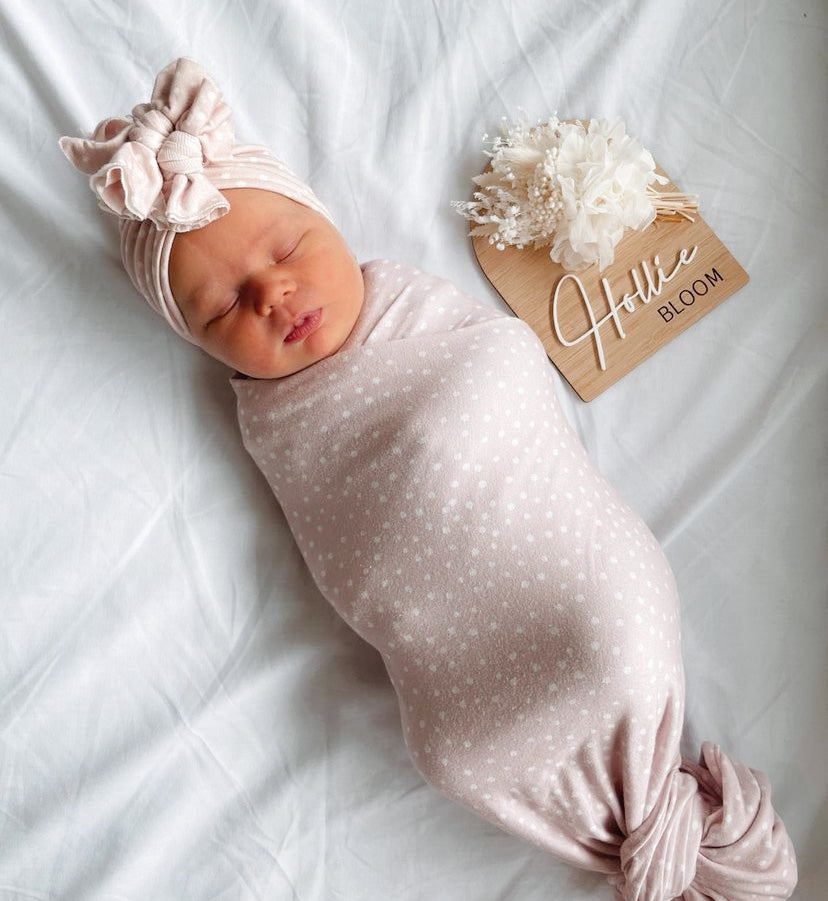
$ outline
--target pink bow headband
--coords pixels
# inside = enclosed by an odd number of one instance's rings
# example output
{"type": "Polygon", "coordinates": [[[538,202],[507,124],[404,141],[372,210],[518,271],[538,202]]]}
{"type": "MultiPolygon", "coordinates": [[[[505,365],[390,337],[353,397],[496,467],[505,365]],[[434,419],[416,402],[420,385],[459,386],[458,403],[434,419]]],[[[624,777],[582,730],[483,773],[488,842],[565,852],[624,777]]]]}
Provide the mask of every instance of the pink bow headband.
{"type": "Polygon", "coordinates": [[[135,287],[178,334],[190,341],[194,340],[169,287],[168,262],[175,234],[203,227],[229,212],[230,204],[220,189],[251,187],[276,192],[307,206],[332,221],[332,217],[311,190],[266,147],[236,144],[228,108],[216,83],[197,63],[182,57],[162,69],[157,75],[150,101],[135,106],[130,116],[103,119],[89,138],[61,137],[58,145],[76,168],[90,176],[90,184],[101,208],[120,218],[121,250],[122,261],[135,287]]]}

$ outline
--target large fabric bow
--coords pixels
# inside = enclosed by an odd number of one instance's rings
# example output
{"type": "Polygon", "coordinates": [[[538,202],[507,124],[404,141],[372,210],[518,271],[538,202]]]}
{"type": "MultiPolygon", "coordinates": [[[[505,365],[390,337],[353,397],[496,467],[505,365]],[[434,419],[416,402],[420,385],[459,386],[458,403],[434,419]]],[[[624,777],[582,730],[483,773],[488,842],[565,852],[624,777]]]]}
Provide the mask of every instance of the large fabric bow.
{"type": "Polygon", "coordinates": [[[91,176],[89,185],[98,197],[100,207],[124,219],[149,220],[160,230],[182,232],[200,228],[229,211],[229,203],[205,174],[204,167],[228,157],[235,143],[229,108],[222,100],[219,87],[197,63],[181,57],[160,71],[155,82],[150,102],[137,105],[130,116],[110,118],[101,121],[90,138],[61,137],[60,148],[77,169],[91,176]]]}

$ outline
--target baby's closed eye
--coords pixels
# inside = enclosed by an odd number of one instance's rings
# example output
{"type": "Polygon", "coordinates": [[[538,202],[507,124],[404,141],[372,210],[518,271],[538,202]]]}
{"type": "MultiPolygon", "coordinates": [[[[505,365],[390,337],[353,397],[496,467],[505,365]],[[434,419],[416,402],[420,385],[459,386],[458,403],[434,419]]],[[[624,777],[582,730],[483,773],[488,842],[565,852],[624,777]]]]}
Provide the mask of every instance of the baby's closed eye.
{"type": "Polygon", "coordinates": [[[210,317],[206,325],[208,326],[214,322],[222,318],[232,311],[237,304],[239,299],[239,292],[233,292],[226,296],[216,303],[214,308],[218,311],[210,317]]]}
{"type": "Polygon", "coordinates": [[[298,248],[302,241],[304,234],[296,236],[292,241],[286,243],[281,241],[274,249],[271,255],[271,260],[273,264],[283,262],[291,257],[298,248]]]}

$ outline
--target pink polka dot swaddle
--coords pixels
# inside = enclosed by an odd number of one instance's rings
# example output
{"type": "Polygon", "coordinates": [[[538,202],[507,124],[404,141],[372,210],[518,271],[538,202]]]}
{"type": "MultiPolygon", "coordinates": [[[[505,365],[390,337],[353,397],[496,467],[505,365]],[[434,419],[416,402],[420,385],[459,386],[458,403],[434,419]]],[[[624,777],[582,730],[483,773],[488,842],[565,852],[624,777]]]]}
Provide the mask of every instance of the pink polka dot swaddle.
{"type": "Polygon", "coordinates": [[[684,693],[676,586],[669,564],[651,532],[597,471],[558,406],[551,367],[541,343],[526,322],[461,295],[451,284],[390,262],[365,265],[366,302],[354,329],[339,352],[287,378],[267,382],[234,377],[243,442],[266,477],[320,591],[353,629],[381,653],[399,700],[406,745],[418,770],[431,785],[480,815],[576,866],[605,873],[624,900],[788,898],[796,884],[795,852],[771,804],[768,780],[705,743],[698,764],[680,757],[684,693]]]}

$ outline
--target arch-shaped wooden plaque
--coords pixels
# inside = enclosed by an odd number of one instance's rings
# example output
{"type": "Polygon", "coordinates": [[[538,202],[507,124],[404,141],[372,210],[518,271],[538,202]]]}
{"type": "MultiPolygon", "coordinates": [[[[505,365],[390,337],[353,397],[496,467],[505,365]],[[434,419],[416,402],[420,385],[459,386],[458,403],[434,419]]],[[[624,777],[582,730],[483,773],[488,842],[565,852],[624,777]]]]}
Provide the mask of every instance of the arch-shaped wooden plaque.
{"type": "MultiPolygon", "coordinates": [[[[527,322],[540,337],[551,360],[583,400],[589,402],[747,283],[748,275],[697,212],[692,223],[683,218],[658,219],[642,232],[629,231],[615,248],[615,261],[601,273],[596,264],[579,273],[568,272],[548,257],[548,249],[495,248],[484,235],[472,238],[475,253],[484,273],[515,314],[527,322]]],[[[662,187],[666,192],[679,190],[671,183],[662,187]]]]}

